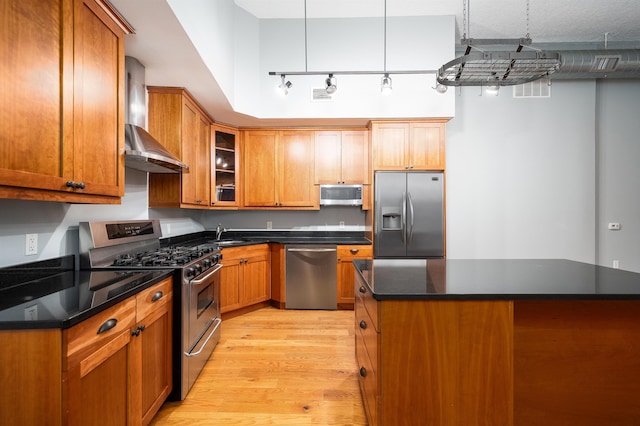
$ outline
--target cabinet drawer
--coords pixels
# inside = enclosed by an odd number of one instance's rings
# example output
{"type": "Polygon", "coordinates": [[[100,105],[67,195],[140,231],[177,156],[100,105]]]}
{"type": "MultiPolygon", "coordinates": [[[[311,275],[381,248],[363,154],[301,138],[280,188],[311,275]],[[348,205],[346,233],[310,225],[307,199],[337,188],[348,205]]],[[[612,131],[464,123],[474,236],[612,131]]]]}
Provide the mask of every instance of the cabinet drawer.
{"type": "Polygon", "coordinates": [[[362,338],[365,348],[371,363],[372,368],[377,375],[378,372],[378,347],[379,342],[378,340],[379,334],[374,327],[372,319],[362,305],[358,305],[355,310],[356,328],[356,333],[359,333],[362,338]]]}
{"type": "Polygon", "coordinates": [[[358,372],[359,384],[369,425],[378,425],[378,419],[379,384],[377,379],[377,375],[372,366],[366,350],[364,342],[360,333],[356,333],[356,353],[358,372]]]}
{"type": "Polygon", "coordinates": [[[375,328],[379,332],[380,330],[378,324],[379,315],[378,312],[378,303],[373,297],[367,286],[363,283],[361,278],[356,274],[357,280],[355,285],[356,301],[356,306],[359,300],[366,309],[375,328]]]}
{"type": "Polygon", "coordinates": [[[136,295],[137,308],[136,311],[136,322],[140,322],[152,312],[157,309],[164,308],[171,300],[173,284],[173,279],[170,277],[144,290],[136,295]]]}
{"type": "Polygon", "coordinates": [[[231,260],[232,259],[244,259],[252,257],[259,256],[267,255],[270,253],[268,244],[258,244],[254,245],[250,245],[234,247],[229,247],[222,249],[222,264],[224,264],[225,259],[231,260]]]}
{"type": "Polygon", "coordinates": [[[136,299],[132,297],[90,318],[71,328],[66,331],[66,354],[68,358],[75,354],[91,348],[95,345],[101,345],[118,336],[121,332],[132,328],[135,322],[136,312],[136,299]],[[105,331],[99,332],[102,327],[105,331]]]}
{"type": "Polygon", "coordinates": [[[372,245],[337,245],[337,254],[338,258],[344,260],[366,258],[372,258],[373,256],[372,245]]]}

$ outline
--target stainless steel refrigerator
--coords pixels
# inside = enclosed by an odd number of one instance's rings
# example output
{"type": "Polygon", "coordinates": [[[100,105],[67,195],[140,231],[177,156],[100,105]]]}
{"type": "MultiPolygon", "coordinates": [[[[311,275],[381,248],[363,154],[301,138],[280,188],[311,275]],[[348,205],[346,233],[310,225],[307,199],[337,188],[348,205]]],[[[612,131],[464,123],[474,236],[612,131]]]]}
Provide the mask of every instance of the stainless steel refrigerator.
{"type": "Polygon", "coordinates": [[[374,180],[374,231],[374,257],[378,258],[389,257],[436,258],[444,256],[444,174],[440,172],[376,172],[374,180]]]}

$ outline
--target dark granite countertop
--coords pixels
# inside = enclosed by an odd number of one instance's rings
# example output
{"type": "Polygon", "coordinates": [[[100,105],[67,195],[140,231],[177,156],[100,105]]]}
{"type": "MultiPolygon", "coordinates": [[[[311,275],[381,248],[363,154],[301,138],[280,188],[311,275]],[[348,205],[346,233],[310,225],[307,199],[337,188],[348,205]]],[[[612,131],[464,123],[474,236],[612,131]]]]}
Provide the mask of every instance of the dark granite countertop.
{"type": "Polygon", "coordinates": [[[609,268],[575,261],[555,259],[490,260],[436,259],[376,259],[353,261],[356,269],[377,300],[518,300],[625,299],[640,299],[640,273],[609,268]]]}
{"type": "Polygon", "coordinates": [[[148,270],[130,271],[118,270],[104,271],[73,270],[73,255],[49,261],[37,262],[33,265],[44,264],[46,266],[32,266],[6,268],[0,269],[0,330],[68,328],[132,296],[171,275],[174,270],[148,270]]]}
{"type": "MultiPolygon", "coordinates": [[[[221,246],[221,248],[266,243],[291,244],[325,244],[348,245],[372,245],[371,241],[365,238],[363,231],[301,231],[297,230],[293,231],[285,230],[250,230],[244,231],[235,230],[224,232],[221,237],[221,241],[228,243],[221,246]]],[[[182,242],[187,241],[191,242],[196,241],[203,243],[216,243],[216,237],[215,232],[211,231],[207,231],[199,233],[165,238],[161,240],[163,245],[178,245],[182,242]]]]}

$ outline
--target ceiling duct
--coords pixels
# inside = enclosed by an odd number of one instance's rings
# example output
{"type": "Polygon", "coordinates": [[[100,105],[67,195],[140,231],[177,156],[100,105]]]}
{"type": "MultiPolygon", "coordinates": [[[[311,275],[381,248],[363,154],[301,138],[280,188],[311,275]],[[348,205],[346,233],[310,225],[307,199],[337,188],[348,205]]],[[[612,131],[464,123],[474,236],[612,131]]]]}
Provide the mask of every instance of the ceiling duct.
{"type": "Polygon", "coordinates": [[[561,58],[561,65],[557,71],[549,77],[555,79],[578,79],[585,78],[589,79],[606,78],[631,78],[635,79],[640,78],[640,49],[606,49],[602,50],[581,50],[559,51],[561,58]]]}

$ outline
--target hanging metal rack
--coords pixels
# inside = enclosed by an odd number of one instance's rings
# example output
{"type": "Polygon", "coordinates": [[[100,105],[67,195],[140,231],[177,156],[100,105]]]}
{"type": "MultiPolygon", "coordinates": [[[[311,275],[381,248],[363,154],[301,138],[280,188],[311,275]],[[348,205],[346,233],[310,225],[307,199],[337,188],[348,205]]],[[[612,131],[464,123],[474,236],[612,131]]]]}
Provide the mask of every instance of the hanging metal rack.
{"type": "Polygon", "coordinates": [[[477,39],[467,38],[468,23],[467,18],[467,0],[463,0],[463,24],[464,32],[461,44],[466,45],[465,54],[446,63],[438,70],[436,78],[438,83],[448,86],[504,86],[521,84],[546,77],[557,70],[561,64],[561,57],[559,53],[532,48],[529,33],[529,0],[526,1],[526,12],[527,32],[525,38],[507,39],[477,39]],[[514,46],[515,50],[506,50],[503,48],[514,46]],[[501,45],[503,49],[496,49],[501,45]]]}

